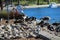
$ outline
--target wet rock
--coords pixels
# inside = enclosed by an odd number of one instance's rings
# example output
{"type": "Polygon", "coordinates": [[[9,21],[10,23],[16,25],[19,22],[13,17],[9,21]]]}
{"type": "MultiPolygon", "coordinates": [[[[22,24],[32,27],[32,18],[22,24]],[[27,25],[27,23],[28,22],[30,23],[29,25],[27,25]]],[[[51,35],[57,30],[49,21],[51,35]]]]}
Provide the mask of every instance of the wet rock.
{"type": "Polygon", "coordinates": [[[50,20],[51,18],[47,16],[42,18],[40,19],[42,20],[50,20]]]}
{"type": "Polygon", "coordinates": [[[53,23],[52,25],[58,26],[59,24],[60,26],[60,23],[53,23]]]}
{"type": "Polygon", "coordinates": [[[54,29],[52,25],[50,25],[47,27],[50,31],[54,31],[54,29]]]}

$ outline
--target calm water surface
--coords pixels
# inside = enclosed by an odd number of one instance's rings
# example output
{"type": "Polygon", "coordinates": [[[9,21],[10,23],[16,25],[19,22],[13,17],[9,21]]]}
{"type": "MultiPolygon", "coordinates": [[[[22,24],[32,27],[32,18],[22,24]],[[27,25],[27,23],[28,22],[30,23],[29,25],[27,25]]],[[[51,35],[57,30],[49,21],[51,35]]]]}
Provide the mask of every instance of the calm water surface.
{"type": "Polygon", "coordinates": [[[60,7],[54,8],[49,8],[45,7],[47,8],[30,8],[24,9],[24,13],[28,16],[30,17],[33,16],[37,18],[38,19],[42,18],[43,17],[47,16],[51,17],[50,23],[51,21],[52,23],[55,22],[60,22],[60,7]]]}

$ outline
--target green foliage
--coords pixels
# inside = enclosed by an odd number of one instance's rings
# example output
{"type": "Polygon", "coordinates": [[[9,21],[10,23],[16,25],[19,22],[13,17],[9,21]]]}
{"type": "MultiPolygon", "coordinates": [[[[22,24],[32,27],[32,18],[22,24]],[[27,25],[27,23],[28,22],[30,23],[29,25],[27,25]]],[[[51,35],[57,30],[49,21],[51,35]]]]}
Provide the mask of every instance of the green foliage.
{"type": "MultiPolygon", "coordinates": [[[[25,5],[26,4],[31,5],[35,4],[33,5],[40,4],[38,5],[43,4],[48,4],[49,2],[49,0],[20,0],[20,4],[25,5]]],[[[60,0],[50,0],[50,2],[54,2],[59,3],[60,1],[60,0]]],[[[19,4],[18,3],[17,1],[19,0],[13,0],[14,5],[15,4],[19,4]]]]}
{"type": "MultiPolygon", "coordinates": [[[[40,5],[44,4],[48,4],[49,2],[53,2],[60,3],[60,0],[49,0],[51,1],[47,0],[19,0],[19,4],[26,5],[26,4],[29,5],[34,5],[32,4],[37,5],[37,4],[39,5],[42,4],[40,5]]],[[[18,0],[13,0],[13,4],[18,4],[18,0]]],[[[5,0],[1,0],[3,1],[5,0]]]]}

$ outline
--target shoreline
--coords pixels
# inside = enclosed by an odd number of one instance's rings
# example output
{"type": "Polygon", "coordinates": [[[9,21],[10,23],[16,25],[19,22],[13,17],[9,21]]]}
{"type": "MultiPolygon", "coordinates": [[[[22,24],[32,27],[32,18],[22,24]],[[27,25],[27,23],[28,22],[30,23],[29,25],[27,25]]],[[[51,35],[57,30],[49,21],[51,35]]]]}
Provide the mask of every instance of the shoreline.
{"type": "MultiPolygon", "coordinates": [[[[49,5],[33,5],[31,6],[22,6],[22,8],[34,8],[45,7],[49,7],[49,5]]],[[[4,7],[3,10],[6,10],[7,8],[8,7],[4,7]]],[[[12,7],[9,7],[10,10],[14,8],[12,7]]],[[[60,4],[57,4],[57,6],[60,6],[60,4]]],[[[17,7],[13,7],[15,8],[17,7]]]]}
{"type": "MultiPolygon", "coordinates": [[[[25,6],[22,8],[34,8],[45,7],[49,7],[49,5],[33,5],[31,6],[25,6]]],[[[57,6],[60,6],[60,4],[57,4],[57,6]]]]}
{"type": "MultiPolygon", "coordinates": [[[[57,40],[57,39],[60,40],[60,37],[59,36],[57,36],[54,34],[54,31],[51,31],[47,29],[45,25],[44,28],[42,29],[42,27],[38,25],[37,23],[37,21],[34,21],[34,20],[33,21],[30,21],[31,22],[31,24],[29,22],[23,21],[23,26],[22,26],[22,23],[17,23],[16,25],[15,23],[12,23],[13,21],[12,19],[9,24],[2,24],[2,25],[0,25],[0,28],[2,28],[2,27],[8,27],[7,32],[10,32],[11,33],[12,32],[13,33],[12,29],[14,30],[14,32],[17,32],[16,34],[18,35],[17,38],[21,37],[21,38],[28,38],[26,36],[30,36],[28,35],[30,33],[30,35],[32,35],[34,38],[37,37],[37,34],[38,36],[41,36],[39,38],[41,38],[41,39],[46,39],[47,40],[51,39],[51,40],[55,40],[56,39],[57,40]],[[23,35],[22,36],[20,35],[21,33],[23,34],[24,33],[28,34],[26,36],[23,35]],[[33,32],[38,33],[35,35],[33,32]],[[12,27],[16,28],[17,27],[17,29],[15,29],[15,30],[12,27]],[[20,34],[18,35],[18,32],[19,32],[20,34]],[[16,31],[16,30],[19,30],[19,31],[16,31]],[[19,31],[22,31],[21,33],[19,31]],[[10,23],[12,23],[11,25],[10,23]],[[29,28],[31,28],[30,30],[29,28]],[[38,30],[37,32],[36,30],[38,30]],[[32,31],[31,33],[30,31],[32,31]],[[35,31],[32,30],[35,30],[35,31]],[[26,26],[26,25],[28,25],[26,26]],[[24,28],[22,29],[22,28],[24,28]],[[37,29],[35,30],[35,29],[37,29]],[[27,31],[27,30],[29,30],[27,31]],[[38,31],[40,31],[38,32],[38,31]],[[47,36],[47,35],[49,35],[47,36]],[[37,24],[37,25],[36,24],[37,24]],[[11,28],[11,29],[10,28],[11,28]],[[20,28],[20,29],[19,29],[20,28]],[[28,29],[27,28],[28,28],[28,29]],[[23,31],[22,31],[23,30],[23,31]],[[29,32],[28,31],[29,31],[29,32]],[[38,34],[39,34],[39,35],[38,34]],[[22,37],[23,36],[23,37],[22,37]]],[[[12,36],[11,36],[12,38],[15,38],[16,36],[14,37],[14,35],[13,34],[11,34],[12,36]]],[[[8,39],[10,39],[10,35],[9,35],[9,38],[7,37],[8,39]]],[[[5,32],[2,30],[2,32],[5,32]]],[[[55,27],[54,25],[53,27],[55,27]]],[[[5,34],[5,33],[2,33],[5,34]]],[[[3,22],[3,20],[2,21],[3,22]]],[[[8,35],[8,34],[7,34],[8,35]]]]}

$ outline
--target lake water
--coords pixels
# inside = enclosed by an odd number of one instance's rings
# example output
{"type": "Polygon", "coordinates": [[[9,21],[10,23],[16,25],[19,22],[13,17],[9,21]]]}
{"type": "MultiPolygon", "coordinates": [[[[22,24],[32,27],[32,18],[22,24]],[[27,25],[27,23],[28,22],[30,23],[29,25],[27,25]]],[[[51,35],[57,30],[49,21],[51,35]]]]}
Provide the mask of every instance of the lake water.
{"type": "Polygon", "coordinates": [[[51,17],[50,23],[51,21],[52,23],[55,22],[60,22],[60,7],[54,8],[50,8],[46,7],[44,8],[28,8],[24,9],[24,14],[25,14],[30,17],[33,16],[37,18],[38,19],[42,18],[43,17],[47,16],[51,17]]]}

